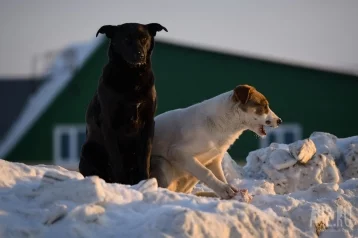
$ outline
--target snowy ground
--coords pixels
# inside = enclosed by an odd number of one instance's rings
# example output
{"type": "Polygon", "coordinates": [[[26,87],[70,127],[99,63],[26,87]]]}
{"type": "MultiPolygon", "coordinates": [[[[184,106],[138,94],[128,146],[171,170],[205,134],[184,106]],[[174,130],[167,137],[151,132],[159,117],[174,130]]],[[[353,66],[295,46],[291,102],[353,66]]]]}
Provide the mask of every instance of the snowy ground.
{"type": "MultiPolygon", "coordinates": [[[[290,145],[273,144],[269,147],[251,152],[247,158],[247,164],[243,167],[238,166],[227,153],[223,161],[223,165],[227,179],[240,189],[248,189],[251,202],[243,202],[239,195],[233,200],[221,200],[214,198],[204,198],[171,192],[157,187],[156,179],[145,181],[133,186],[106,183],[97,177],[84,178],[79,173],[66,170],[56,166],[32,166],[0,160],[0,237],[49,237],[53,238],[92,237],[317,237],[358,237],[358,136],[341,139],[326,133],[313,133],[309,139],[296,142],[290,145]]],[[[209,189],[200,183],[193,192],[209,189]]]]}

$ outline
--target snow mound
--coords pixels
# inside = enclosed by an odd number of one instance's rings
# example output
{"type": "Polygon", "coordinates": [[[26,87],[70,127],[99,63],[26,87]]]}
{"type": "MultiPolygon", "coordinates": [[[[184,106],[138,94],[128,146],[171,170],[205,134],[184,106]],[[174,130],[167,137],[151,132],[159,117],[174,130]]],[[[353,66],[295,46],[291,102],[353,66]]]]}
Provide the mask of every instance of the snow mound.
{"type": "Polygon", "coordinates": [[[249,204],[236,201],[223,201],[211,198],[202,198],[191,195],[175,193],[158,187],[155,179],[151,179],[132,186],[117,184],[108,184],[96,176],[84,178],[76,172],[67,171],[59,167],[32,166],[0,160],[1,173],[0,178],[1,183],[0,196],[0,237],[164,237],[237,237],[243,234],[247,237],[259,237],[263,231],[270,236],[309,237],[294,226],[291,220],[272,213],[267,214],[254,206],[249,204]]]}
{"type": "Polygon", "coordinates": [[[358,235],[358,208],[357,210],[358,195],[357,191],[358,185],[358,179],[351,179],[339,185],[331,183],[330,184],[324,183],[315,185],[304,191],[300,191],[285,195],[256,195],[251,203],[262,210],[271,209],[279,216],[288,217],[292,220],[296,227],[307,234],[318,234],[343,232],[354,236],[358,235]],[[349,191],[347,194],[344,187],[350,187],[349,191]]]}
{"type": "Polygon", "coordinates": [[[309,138],[301,141],[297,141],[289,145],[272,143],[269,147],[250,152],[247,158],[247,163],[243,168],[245,176],[252,179],[263,179],[272,182],[276,193],[281,194],[285,194],[300,190],[307,189],[317,184],[328,183],[341,183],[343,178],[344,180],[354,177],[358,177],[358,136],[351,137],[343,139],[339,139],[335,136],[331,134],[322,132],[314,132],[309,138]]]}
{"type": "MultiPolygon", "coordinates": [[[[349,237],[358,235],[358,140],[358,136],[340,139],[331,134],[322,132],[313,132],[310,137],[304,140],[295,142],[289,145],[272,143],[269,147],[250,152],[247,158],[247,164],[243,167],[245,180],[251,181],[255,179],[264,183],[271,183],[271,187],[267,186],[263,193],[258,193],[254,190],[250,191],[256,195],[251,203],[261,209],[271,208],[277,215],[290,218],[299,229],[309,234],[315,233],[324,236],[342,236],[349,237]]],[[[235,184],[245,184],[242,181],[235,184]]]]}
{"type": "MultiPolygon", "coordinates": [[[[358,136],[349,137],[340,139],[331,134],[322,132],[315,132],[308,138],[288,145],[272,143],[269,147],[250,152],[246,159],[247,163],[243,168],[237,165],[227,153],[224,157],[222,167],[229,183],[241,189],[246,187],[253,198],[251,204],[266,212],[272,212],[279,216],[289,218],[293,221],[294,225],[309,236],[319,235],[323,237],[338,236],[351,237],[358,236],[358,136]]],[[[203,184],[198,184],[193,192],[200,191],[212,191],[203,184]]]]}
{"type": "MultiPolygon", "coordinates": [[[[358,237],[358,195],[357,160],[358,136],[341,139],[327,133],[315,132],[309,138],[288,145],[272,143],[269,147],[251,152],[248,156],[246,165],[240,168],[226,152],[222,165],[227,180],[252,199],[248,202],[242,202],[244,195],[238,196],[231,200],[221,200],[217,198],[198,197],[192,194],[175,193],[158,187],[156,179],[150,179],[131,186],[119,184],[110,184],[95,176],[85,178],[77,172],[69,171],[58,166],[32,166],[0,160],[0,237],[167,237],[347,237],[358,237]]],[[[203,184],[198,184],[193,191],[212,191],[203,184]]]]}

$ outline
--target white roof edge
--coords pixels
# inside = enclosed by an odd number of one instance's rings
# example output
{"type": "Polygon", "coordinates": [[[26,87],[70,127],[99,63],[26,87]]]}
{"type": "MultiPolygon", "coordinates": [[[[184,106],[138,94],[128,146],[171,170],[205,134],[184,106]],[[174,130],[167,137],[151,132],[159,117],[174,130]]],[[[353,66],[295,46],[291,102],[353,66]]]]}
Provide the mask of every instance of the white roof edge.
{"type": "MultiPolygon", "coordinates": [[[[71,72],[63,72],[63,71],[59,74],[54,74],[50,76],[50,78],[43,82],[43,84],[28,100],[22,111],[18,117],[7,132],[1,142],[0,149],[0,158],[5,158],[7,155],[16,145],[26,133],[30,130],[33,125],[43,114],[56,98],[68,84],[71,80],[73,76],[71,72]]],[[[96,38],[91,42],[89,43],[87,51],[83,51],[83,57],[80,57],[77,63],[76,67],[81,67],[86,61],[91,54],[96,50],[98,45],[102,42],[103,36],[96,38]]],[[[54,61],[54,66],[56,63],[56,58],[54,61]]],[[[59,59],[62,56],[58,56],[59,59]]],[[[64,51],[67,49],[69,48],[65,48],[64,51]]]]}
{"type": "Polygon", "coordinates": [[[207,51],[218,53],[231,55],[240,57],[244,57],[254,59],[268,61],[274,63],[276,63],[305,68],[324,71],[328,71],[334,73],[346,74],[353,76],[358,76],[358,69],[353,71],[350,67],[345,68],[341,67],[328,66],[323,64],[319,64],[314,62],[307,62],[300,60],[296,60],[291,58],[283,57],[279,57],[271,55],[255,53],[247,51],[242,50],[232,49],[226,47],[204,43],[193,42],[184,40],[178,40],[166,38],[158,38],[157,42],[161,42],[175,45],[185,47],[190,47],[194,49],[202,50],[207,51]]]}

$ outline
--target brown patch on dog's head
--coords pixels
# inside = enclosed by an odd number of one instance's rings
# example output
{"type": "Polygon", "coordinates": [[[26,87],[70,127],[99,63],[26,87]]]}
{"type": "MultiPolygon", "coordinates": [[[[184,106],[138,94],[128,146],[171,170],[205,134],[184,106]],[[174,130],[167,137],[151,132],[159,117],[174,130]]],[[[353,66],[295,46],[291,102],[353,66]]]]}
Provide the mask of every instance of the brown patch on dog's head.
{"type": "Polygon", "coordinates": [[[255,88],[251,86],[247,85],[240,85],[236,87],[235,87],[234,91],[233,98],[235,102],[240,102],[242,104],[246,104],[250,97],[250,95],[255,88]]]}
{"type": "Polygon", "coordinates": [[[239,117],[241,123],[246,125],[248,129],[254,132],[261,137],[266,136],[265,126],[273,127],[277,127],[283,122],[269,107],[268,101],[264,95],[259,92],[253,87],[249,85],[238,85],[233,91],[231,99],[234,103],[233,109],[236,111],[241,112],[239,117]]]}
{"type": "Polygon", "coordinates": [[[246,112],[253,112],[257,114],[258,115],[267,114],[269,111],[269,104],[267,100],[264,95],[259,92],[253,87],[245,84],[246,85],[241,85],[237,86],[234,90],[233,96],[232,98],[234,102],[239,104],[239,108],[246,112]]]}

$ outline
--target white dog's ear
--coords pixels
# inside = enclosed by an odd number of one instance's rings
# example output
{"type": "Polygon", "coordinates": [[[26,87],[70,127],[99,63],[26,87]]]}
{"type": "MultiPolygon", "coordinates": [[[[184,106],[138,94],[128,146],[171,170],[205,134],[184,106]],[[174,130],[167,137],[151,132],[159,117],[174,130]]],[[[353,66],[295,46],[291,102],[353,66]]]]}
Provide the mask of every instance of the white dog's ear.
{"type": "Polygon", "coordinates": [[[236,87],[235,87],[233,95],[233,99],[235,102],[239,102],[243,104],[246,104],[250,98],[250,97],[252,93],[255,89],[254,87],[247,85],[240,85],[236,87]]]}

